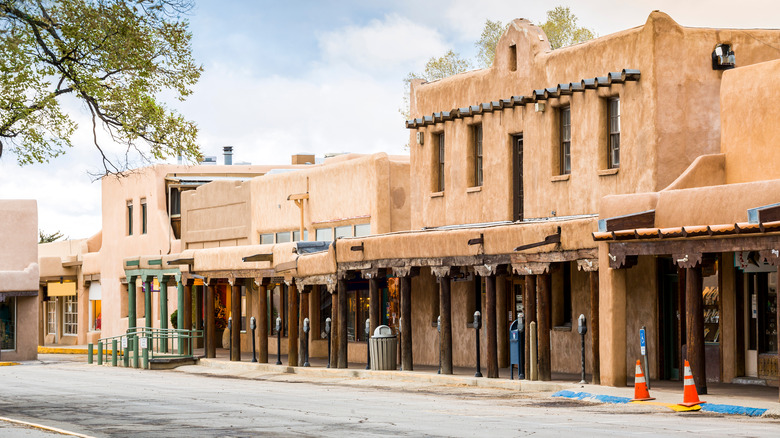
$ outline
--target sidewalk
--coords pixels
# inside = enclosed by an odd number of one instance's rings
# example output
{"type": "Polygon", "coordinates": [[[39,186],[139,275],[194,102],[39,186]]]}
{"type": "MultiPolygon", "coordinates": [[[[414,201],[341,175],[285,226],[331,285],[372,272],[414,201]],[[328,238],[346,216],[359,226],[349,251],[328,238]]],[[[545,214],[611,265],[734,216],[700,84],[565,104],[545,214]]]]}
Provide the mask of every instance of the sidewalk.
{"type": "MultiPolygon", "coordinates": [[[[278,356],[269,354],[269,363],[251,363],[251,354],[242,354],[242,362],[230,362],[227,350],[217,350],[217,357],[212,359],[201,358],[198,365],[185,372],[218,374],[241,378],[256,378],[269,374],[293,374],[315,379],[324,378],[338,379],[351,378],[387,381],[428,383],[444,386],[467,386],[527,392],[548,393],[553,397],[561,397],[595,402],[620,404],[628,403],[634,394],[634,387],[621,388],[589,384],[579,384],[580,375],[553,374],[553,380],[548,382],[523,380],[517,380],[516,371],[514,380],[509,380],[509,368],[500,369],[500,378],[494,379],[474,377],[475,368],[455,368],[453,375],[437,375],[437,367],[415,365],[414,371],[374,371],[365,369],[366,363],[350,363],[348,369],[336,369],[326,368],[327,360],[318,358],[311,359],[311,367],[288,367],[286,355],[281,356],[282,365],[275,365],[278,356]]],[[[708,402],[702,405],[702,410],[726,414],[737,414],[755,416],[780,417],[780,406],[777,387],[715,383],[708,383],[708,395],[700,395],[700,400],[708,402]]],[[[675,405],[682,402],[683,381],[651,381],[651,395],[657,399],[645,404],[658,405],[659,409],[668,410],[664,405],[675,405]]],[[[483,367],[482,374],[486,376],[487,372],[483,367]]]]}

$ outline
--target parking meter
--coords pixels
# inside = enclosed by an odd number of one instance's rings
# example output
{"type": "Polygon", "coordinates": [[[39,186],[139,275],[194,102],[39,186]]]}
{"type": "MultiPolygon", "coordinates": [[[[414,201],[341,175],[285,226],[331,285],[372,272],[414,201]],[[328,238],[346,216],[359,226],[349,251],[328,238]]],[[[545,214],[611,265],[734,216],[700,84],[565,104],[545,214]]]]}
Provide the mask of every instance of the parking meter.
{"type": "Polygon", "coordinates": [[[585,334],[587,333],[586,320],[585,315],[581,314],[578,319],[578,332],[581,337],[581,379],[580,384],[586,384],[585,375],[585,334]]]}
{"type": "Polygon", "coordinates": [[[310,365],[309,361],[308,348],[308,341],[310,326],[309,317],[304,318],[303,324],[304,340],[303,344],[304,362],[303,367],[309,367],[310,365]]]}
{"type": "Polygon", "coordinates": [[[367,355],[367,361],[366,370],[370,370],[370,347],[369,342],[370,336],[369,338],[370,330],[370,319],[366,319],[365,324],[366,345],[367,355]]]}
{"type": "Polygon", "coordinates": [[[473,317],[473,325],[472,325],[475,330],[476,344],[476,370],[475,377],[482,377],[480,361],[480,339],[479,332],[481,325],[481,314],[479,311],[475,311],[473,317]]]}
{"type": "Polygon", "coordinates": [[[325,321],[325,329],[324,336],[327,340],[328,362],[326,367],[330,369],[331,359],[331,344],[330,340],[331,324],[332,321],[330,317],[327,317],[325,321]]]}
{"type": "Polygon", "coordinates": [[[584,314],[581,314],[578,319],[578,333],[581,335],[585,335],[587,332],[586,319],[584,314]]]}
{"type": "Polygon", "coordinates": [[[256,320],[254,316],[253,315],[250,319],[250,328],[252,332],[252,349],[253,353],[252,362],[257,362],[256,354],[255,337],[256,324],[256,320]]]}
{"type": "Polygon", "coordinates": [[[277,333],[277,360],[276,365],[281,365],[282,363],[280,358],[281,350],[281,318],[277,316],[276,320],[276,324],[275,328],[277,333]]]}

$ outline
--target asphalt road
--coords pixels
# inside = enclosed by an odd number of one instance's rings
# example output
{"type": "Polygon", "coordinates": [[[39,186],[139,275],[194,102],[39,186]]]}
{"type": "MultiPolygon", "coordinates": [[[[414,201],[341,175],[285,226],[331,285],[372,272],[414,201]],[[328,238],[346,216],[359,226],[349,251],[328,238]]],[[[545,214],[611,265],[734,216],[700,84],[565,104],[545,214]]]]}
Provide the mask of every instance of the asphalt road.
{"type": "MultiPolygon", "coordinates": [[[[272,374],[251,380],[201,374],[201,367],[189,367],[189,371],[151,371],[104,367],[77,362],[44,360],[40,363],[0,368],[0,417],[6,417],[94,436],[168,437],[173,436],[478,436],[563,436],[633,436],[780,436],[780,420],[717,415],[700,412],[680,414],[640,405],[608,405],[550,398],[548,394],[524,394],[503,390],[456,387],[437,387],[427,384],[363,380],[303,379],[299,376],[272,374]]],[[[24,431],[0,422],[0,436],[16,436],[24,431]]]]}

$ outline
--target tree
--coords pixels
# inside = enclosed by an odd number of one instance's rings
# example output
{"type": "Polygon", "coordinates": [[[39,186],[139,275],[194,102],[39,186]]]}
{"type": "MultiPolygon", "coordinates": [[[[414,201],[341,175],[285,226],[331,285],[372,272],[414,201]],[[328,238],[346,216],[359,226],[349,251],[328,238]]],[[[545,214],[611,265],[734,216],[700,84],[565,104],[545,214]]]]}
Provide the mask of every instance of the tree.
{"type": "Polygon", "coordinates": [[[137,154],[146,160],[182,155],[193,162],[200,154],[196,141],[197,129],[195,124],[164,105],[162,93],[182,101],[189,96],[203,69],[193,61],[188,21],[182,17],[193,7],[190,0],[0,0],[0,156],[4,146],[15,154],[19,165],[48,162],[72,147],[71,138],[77,125],[61,105],[61,100],[72,96],[87,109],[92,121],[93,143],[101,155],[105,173],[118,173],[128,168],[130,156],[137,154]],[[114,141],[126,148],[123,158],[113,158],[98,141],[97,126],[102,126],[114,141]]]}
{"type": "Polygon", "coordinates": [[[547,37],[552,49],[556,49],[589,40],[595,37],[595,33],[589,29],[577,26],[577,17],[570,11],[569,7],[558,6],[546,13],[547,21],[540,25],[547,37]]]}
{"type": "Polygon", "coordinates": [[[492,65],[495,55],[496,46],[500,38],[506,30],[508,26],[501,23],[501,21],[492,21],[487,19],[479,40],[474,44],[478,48],[477,59],[477,64],[483,68],[488,68],[492,65]]]}
{"type": "Polygon", "coordinates": [[[53,233],[49,234],[45,233],[43,230],[39,230],[39,243],[49,243],[54,242],[64,237],[64,236],[59,230],[53,233]]]}
{"type": "Polygon", "coordinates": [[[411,82],[416,79],[421,79],[425,81],[431,81],[444,78],[459,73],[464,72],[471,68],[471,63],[467,60],[460,57],[460,55],[452,50],[450,50],[441,57],[431,57],[427,62],[422,73],[409,72],[404,80],[405,91],[403,108],[398,111],[407,119],[410,117],[409,96],[411,82]]]}

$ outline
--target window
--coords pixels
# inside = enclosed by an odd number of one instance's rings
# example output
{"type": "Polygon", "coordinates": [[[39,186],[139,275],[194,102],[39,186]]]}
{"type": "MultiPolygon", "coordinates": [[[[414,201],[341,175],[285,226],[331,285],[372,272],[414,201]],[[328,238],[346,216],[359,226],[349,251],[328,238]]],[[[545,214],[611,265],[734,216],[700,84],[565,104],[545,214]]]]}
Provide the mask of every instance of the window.
{"type": "Polygon", "coordinates": [[[47,334],[56,334],[56,301],[55,303],[56,298],[52,298],[46,302],[47,324],[47,334]]]}
{"type": "MultiPolygon", "coordinates": [[[[365,321],[369,316],[369,301],[368,290],[364,289],[347,291],[348,310],[347,319],[347,335],[348,341],[364,342],[366,340],[365,325],[365,321]]],[[[361,282],[354,286],[363,286],[367,287],[367,283],[361,282]]]]}
{"type": "Polygon", "coordinates": [[[16,350],[16,297],[10,297],[1,302],[0,303],[0,350],[16,350]]]}
{"type": "Polygon", "coordinates": [[[141,207],[142,225],[142,234],[147,234],[147,203],[145,197],[140,200],[141,207]]]}
{"type": "Polygon", "coordinates": [[[102,325],[102,309],[101,300],[90,300],[90,330],[95,331],[101,331],[102,325]]]}
{"type": "Polygon", "coordinates": [[[615,97],[608,100],[609,140],[608,168],[618,168],[620,164],[620,102],[619,97],[615,97]]]}
{"type": "Polygon", "coordinates": [[[171,188],[170,197],[170,213],[172,216],[181,214],[181,191],[177,188],[171,188]]]}
{"type": "MultiPolygon", "coordinates": [[[[319,319],[319,335],[321,339],[326,339],[325,327],[327,318],[332,318],[332,295],[328,291],[326,287],[319,287],[319,301],[320,305],[319,312],[320,312],[319,319]]],[[[332,334],[332,325],[330,328],[332,334]]]]}
{"type": "Polygon", "coordinates": [[[78,321],[77,296],[73,295],[64,297],[63,314],[63,333],[66,335],[78,335],[78,321]]]}
{"type": "Polygon", "coordinates": [[[273,244],[274,242],[274,234],[272,233],[268,233],[266,234],[261,234],[260,237],[260,243],[263,244],[273,244]]]}
{"type": "Polygon", "coordinates": [[[515,44],[511,44],[509,47],[509,67],[510,71],[516,71],[517,69],[517,49],[515,44]]]}
{"type": "Polygon", "coordinates": [[[371,234],[371,229],[370,224],[360,224],[354,226],[354,236],[357,237],[362,237],[367,236],[371,234]]]}
{"type": "MultiPolygon", "coordinates": [[[[293,233],[293,234],[292,238],[294,242],[297,242],[301,240],[300,237],[300,230],[296,231],[291,232],[293,233]]],[[[304,229],[304,241],[308,241],[308,230],[304,229]]]]}
{"type": "Polygon", "coordinates": [[[444,133],[434,134],[434,145],[436,149],[435,172],[436,174],[434,187],[436,192],[440,192],[444,191],[445,185],[444,162],[445,164],[445,137],[444,133]]]}
{"type": "Polygon", "coordinates": [[[130,236],[133,234],[133,204],[132,200],[128,200],[127,203],[127,235],[130,236]]]}
{"type": "Polygon", "coordinates": [[[352,237],[352,234],[353,230],[352,226],[341,226],[335,228],[335,235],[336,239],[344,237],[352,237]]]}
{"type": "Polygon", "coordinates": [[[473,145],[474,167],[474,186],[482,186],[483,180],[483,174],[482,157],[483,153],[482,140],[483,137],[482,124],[472,126],[473,145]]]}
{"type": "Polygon", "coordinates": [[[566,106],[567,107],[561,107],[559,111],[560,123],[560,165],[559,173],[563,175],[571,173],[571,149],[570,151],[571,143],[571,120],[570,107],[566,106]]]}
{"type": "Polygon", "coordinates": [[[281,233],[276,233],[276,243],[280,243],[291,242],[291,237],[290,232],[279,232],[281,233]]]}
{"type": "Polygon", "coordinates": [[[316,241],[332,241],[333,239],[333,230],[330,228],[324,228],[320,229],[316,229],[315,232],[316,241]]]}

